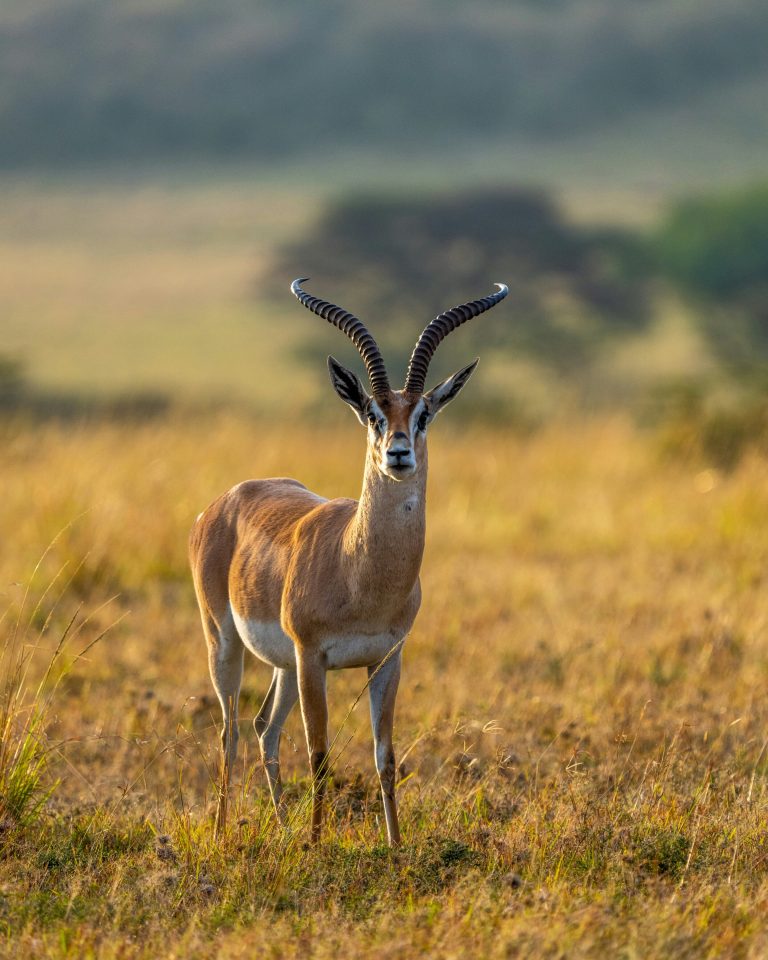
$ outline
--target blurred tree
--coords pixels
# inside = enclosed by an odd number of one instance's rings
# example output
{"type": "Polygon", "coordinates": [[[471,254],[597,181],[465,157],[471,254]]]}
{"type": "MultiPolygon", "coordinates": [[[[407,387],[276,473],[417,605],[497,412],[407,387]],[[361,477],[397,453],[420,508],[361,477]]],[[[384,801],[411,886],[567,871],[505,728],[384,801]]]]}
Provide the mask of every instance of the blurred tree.
{"type": "Polygon", "coordinates": [[[19,359],[0,353],[0,408],[15,406],[20,400],[25,388],[25,377],[22,363],[19,359]]]}
{"type": "Polygon", "coordinates": [[[697,318],[721,358],[730,364],[744,370],[768,363],[768,183],[724,195],[690,200],[675,206],[659,230],[655,243],[660,268],[698,307],[697,318]]]}
{"type": "Polygon", "coordinates": [[[286,282],[300,273],[314,278],[308,289],[327,299],[335,299],[368,321],[394,361],[404,365],[413,340],[432,315],[455,304],[487,295],[498,280],[510,285],[509,306],[489,321],[466,325],[462,344],[493,346],[524,353],[565,373],[575,371],[604,339],[644,328],[650,319],[645,274],[638,261],[639,243],[630,235],[617,231],[588,231],[566,224],[545,194],[525,190],[497,189],[412,198],[363,196],[331,203],[310,234],[282,250],[275,271],[275,294],[284,297],[286,282]]]}

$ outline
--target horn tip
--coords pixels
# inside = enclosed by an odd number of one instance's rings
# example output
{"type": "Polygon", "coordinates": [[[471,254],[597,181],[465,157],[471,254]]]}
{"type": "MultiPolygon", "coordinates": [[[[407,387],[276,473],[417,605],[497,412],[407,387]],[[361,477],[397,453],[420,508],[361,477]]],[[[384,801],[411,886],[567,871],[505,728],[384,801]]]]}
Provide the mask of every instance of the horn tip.
{"type": "Polygon", "coordinates": [[[291,283],[290,288],[292,293],[297,296],[301,285],[310,279],[309,277],[301,277],[296,279],[291,283]]]}
{"type": "Polygon", "coordinates": [[[499,293],[502,298],[507,296],[509,289],[507,285],[503,283],[497,282],[493,284],[499,288],[499,293]]]}

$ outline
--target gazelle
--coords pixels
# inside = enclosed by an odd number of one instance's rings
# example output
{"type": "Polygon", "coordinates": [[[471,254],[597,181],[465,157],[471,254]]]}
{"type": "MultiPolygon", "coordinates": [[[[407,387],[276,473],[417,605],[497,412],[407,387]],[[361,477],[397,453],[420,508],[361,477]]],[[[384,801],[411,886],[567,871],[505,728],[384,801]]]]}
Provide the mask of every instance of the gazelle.
{"type": "Polygon", "coordinates": [[[476,360],[424,394],[428,366],[439,343],[456,327],[496,305],[509,293],[504,284],[490,296],[452,308],[431,321],[422,332],[411,357],[403,390],[392,390],[378,345],[360,320],[339,307],[310,295],[301,288],[306,278],[294,281],[290,289],[302,304],[343,331],[355,344],[366,366],[372,394],[367,393],[358,377],[332,357],[327,358],[333,387],[367,429],[367,448],[361,500],[323,499],[292,478],[243,481],[218,498],[197,518],[190,535],[190,561],[208,649],[210,672],[223,714],[221,783],[216,820],[217,833],[225,827],[229,779],[238,744],[237,711],[245,648],[273,667],[272,684],[254,721],[276,815],[283,820],[279,749],[282,728],[296,701],[300,701],[313,779],[312,840],[320,839],[328,752],[326,671],[367,666],[376,768],[380,779],[389,845],[400,843],[395,794],[396,767],[392,741],[395,701],[400,675],[402,646],[421,604],[419,573],[424,546],[428,424],[458,394],[476,367],[476,360]]]}

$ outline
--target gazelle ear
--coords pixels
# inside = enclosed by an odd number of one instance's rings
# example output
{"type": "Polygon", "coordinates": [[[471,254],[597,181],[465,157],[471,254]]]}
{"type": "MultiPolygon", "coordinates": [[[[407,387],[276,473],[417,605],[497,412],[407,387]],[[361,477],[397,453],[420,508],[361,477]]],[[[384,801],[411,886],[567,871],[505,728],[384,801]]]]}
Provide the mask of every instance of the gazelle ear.
{"type": "Polygon", "coordinates": [[[460,391],[469,379],[479,361],[477,360],[455,373],[430,391],[424,396],[430,415],[429,420],[433,419],[460,391]]]}
{"type": "Polygon", "coordinates": [[[351,371],[346,368],[330,355],[328,361],[328,368],[332,384],[339,397],[352,408],[363,425],[367,424],[366,411],[370,399],[359,378],[351,371]]]}

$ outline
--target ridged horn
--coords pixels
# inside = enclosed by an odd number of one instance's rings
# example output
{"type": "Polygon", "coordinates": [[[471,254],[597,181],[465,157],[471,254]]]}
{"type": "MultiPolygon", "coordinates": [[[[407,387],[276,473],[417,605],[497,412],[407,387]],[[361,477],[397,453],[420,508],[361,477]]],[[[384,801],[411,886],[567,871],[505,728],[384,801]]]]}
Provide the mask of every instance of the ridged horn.
{"type": "Polygon", "coordinates": [[[365,364],[373,395],[377,397],[387,394],[390,389],[386,368],[379,348],[373,337],[362,322],[352,314],[340,307],[311,295],[302,289],[301,285],[310,278],[298,278],[291,283],[291,291],[305,307],[329,322],[346,334],[353,341],[365,364]]]}
{"type": "Polygon", "coordinates": [[[497,291],[492,295],[454,307],[437,316],[425,327],[416,344],[409,362],[404,389],[405,393],[419,395],[423,393],[430,362],[439,344],[449,333],[468,320],[490,309],[506,297],[509,291],[505,284],[496,283],[497,291]]]}

